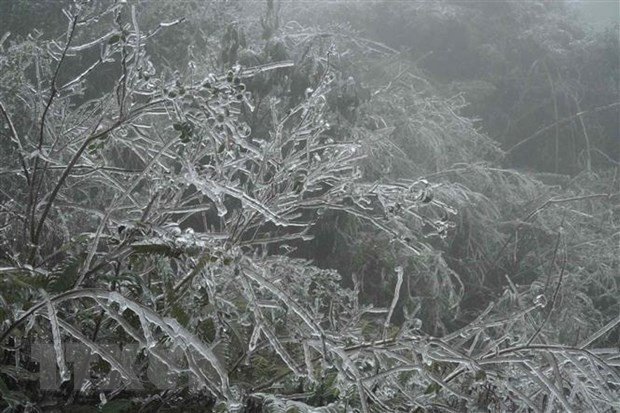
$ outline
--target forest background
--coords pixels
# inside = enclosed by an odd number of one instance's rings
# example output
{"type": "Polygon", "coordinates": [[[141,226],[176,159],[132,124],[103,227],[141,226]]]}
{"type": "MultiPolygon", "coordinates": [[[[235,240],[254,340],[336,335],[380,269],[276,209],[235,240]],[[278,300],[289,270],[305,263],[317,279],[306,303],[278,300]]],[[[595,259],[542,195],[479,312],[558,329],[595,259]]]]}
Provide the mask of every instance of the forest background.
{"type": "Polygon", "coordinates": [[[620,68],[618,24],[589,28],[572,5],[561,2],[365,1],[356,2],[50,1],[1,0],[0,5],[0,346],[0,406],[6,411],[219,411],[493,412],[617,411],[620,397],[620,191],[618,168],[620,161],[620,68]],[[157,363],[161,377],[149,374],[157,363]]]}

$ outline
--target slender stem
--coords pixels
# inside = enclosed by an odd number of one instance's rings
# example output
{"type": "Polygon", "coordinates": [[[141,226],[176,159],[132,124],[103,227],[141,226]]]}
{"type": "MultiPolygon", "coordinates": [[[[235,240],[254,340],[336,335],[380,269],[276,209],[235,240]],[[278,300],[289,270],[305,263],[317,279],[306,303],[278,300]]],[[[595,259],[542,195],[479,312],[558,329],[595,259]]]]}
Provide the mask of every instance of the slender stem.
{"type": "Polygon", "coordinates": [[[37,227],[33,234],[32,243],[33,244],[30,259],[31,264],[34,264],[34,260],[36,256],[36,250],[43,227],[46,219],[60,189],[71,172],[77,162],[90,143],[95,140],[103,137],[121,125],[123,121],[119,120],[108,128],[98,133],[87,138],[84,141],[77,151],[73,156],[64,170],[59,180],[51,193],[39,220],[37,227]]]}
{"type": "MultiPolygon", "coordinates": [[[[67,36],[67,40],[64,48],[52,77],[50,95],[47,102],[41,117],[37,150],[40,153],[43,147],[45,126],[47,117],[58,91],[56,84],[60,71],[75,33],[80,13],[76,13],[73,17],[67,36]]],[[[30,233],[33,251],[32,254],[34,256],[36,251],[37,237],[35,218],[38,200],[38,194],[41,188],[45,176],[41,176],[37,185],[37,176],[39,157],[37,155],[34,159],[30,189],[30,194],[29,205],[31,218],[30,219],[30,233]]]]}
{"type": "MultiPolygon", "coordinates": [[[[170,139],[150,161],[139,176],[134,181],[120,196],[113,201],[106,214],[102,219],[100,224],[96,232],[92,245],[86,258],[81,272],[77,280],[74,285],[77,287],[82,283],[89,272],[89,268],[97,250],[98,244],[104,228],[112,213],[117,207],[136,187],[146,176],[148,172],[166,150],[176,142],[170,139]]],[[[151,207],[157,196],[155,196],[144,211],[143,220],[147,217],[151,207]]]]}
{"type": "Polygon", "coordinates": [[[505,151],[505,156],[513,152],[518,148],[527,143],[537,138],[542,135],[547,131],[559,125],[572,121],[576,118],[586,114],[593,113],[609,109],[620,105],[620,102],[615,102],[608,105],[598,107],[588,111],[582,111],[575,114],[571,116],[566,117],[562,119],[544,127],[533,134],[514,145],[510,148],[505,151]]]}
{"type": "Polygon", "coordinates": [[[580,108],[579,102],[575,99],[576,104],[579,111],[577,115],[582,129],[585,141],[586,149],[585,148],[586,156],[586,168],[587,172],[591,172],[591,152],[589,135],[586,128],[583,118],[583,114],[580,108]]]}
{"type": "Polygon", "coordinates": [[[555,157],[554,172],[558,174],[559,164],[559,141],[560,139],[559,134],[560,130],[559,119],[559,115],[557,99],[554,83],[546,62],[545,61],[544,66],[551,91],[551,95],[553,104],[554,111],[555,125],[555,157]]]}
{"type": "Polygon", "coordinates": [[[558,294],[561,287],[565,271],[567,261],[566,250],[564,248],[564,256],[558,282],[555,289],[550,305],[549,309],[545,318],[543,321],[528,341],[526,346],[530,346],[534,340],[542,330],[545,325],[549,320],[554,309],[558,294]]]}
{"type": "Polygon", "coordinates": [[[31,185],[31,181],[30,176],[26,162],[23,156],[23,148],[20,141],[19,136],[13,123],[4,106],[0,100],[0,110],[7,121],[11,134],[13,138],[12,141],[16,144],[19,158],[22,166],[23,172],[29,187],[31,185]]]}

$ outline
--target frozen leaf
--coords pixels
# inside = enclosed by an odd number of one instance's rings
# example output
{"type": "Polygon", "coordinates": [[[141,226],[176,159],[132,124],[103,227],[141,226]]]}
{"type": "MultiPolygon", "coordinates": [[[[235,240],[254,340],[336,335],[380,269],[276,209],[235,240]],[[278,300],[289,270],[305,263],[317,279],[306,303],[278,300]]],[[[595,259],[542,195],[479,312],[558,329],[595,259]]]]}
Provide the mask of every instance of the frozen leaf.
{"type": "Polygon", "coordinates": [[[545,295],[543,294],[539,294],[541,295],[537,295],[534,300],[534,304],[538,307],[543,308],[545,308],[547,304],[547,299],[545,295]]]}

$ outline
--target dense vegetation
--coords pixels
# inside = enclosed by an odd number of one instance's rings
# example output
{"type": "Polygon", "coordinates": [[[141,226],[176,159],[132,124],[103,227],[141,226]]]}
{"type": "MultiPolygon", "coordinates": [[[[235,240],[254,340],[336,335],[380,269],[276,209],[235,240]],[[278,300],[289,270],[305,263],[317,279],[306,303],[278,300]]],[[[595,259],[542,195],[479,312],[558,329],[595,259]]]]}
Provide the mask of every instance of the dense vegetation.
{"type": "Polygon", "coordinates": [[[69,1],[47,2],[0,0],[0,345],[0,408],[7,412],[53,411],[376,412],[614,412],[620,407],[620,241],[619,28],[588,30],[561,2],[466,2],[442,0],[417,2],[337,2],[69,1]]]}

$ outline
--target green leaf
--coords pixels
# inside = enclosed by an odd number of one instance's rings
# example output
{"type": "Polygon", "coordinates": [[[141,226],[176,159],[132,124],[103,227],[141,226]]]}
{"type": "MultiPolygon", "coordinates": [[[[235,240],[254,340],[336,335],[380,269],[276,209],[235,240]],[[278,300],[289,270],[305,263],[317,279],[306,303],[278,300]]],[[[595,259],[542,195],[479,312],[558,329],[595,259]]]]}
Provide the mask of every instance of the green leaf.
{"type": "Polygon", "coordinates": [[[114,44],[118,42],[121,38],[121,35],[119,34],[115,34],[108,40],[108,44],[114,44]]]}
{"type": "Polygon", "coordinates": [[[434,382],[428,386],[424,392],[424,394],[434,394],[432,393],[438,394],[441,389],[441,387],[438,383],[434,382]]]}
{"type": "Polygon", "coordinates": [[[0,395],[1,393],[4,397],[5,396],[10,393],[10,391],[8,387],[6,385],[4,381],[0,377],[0,395]]]}
{"type": "Polygon", "coordinates": [[[179,249],[166,244],[159,244],[151,243],[149,244],[135,244],[131,245],[131,249],[136,253],[141,254],[147,254],[158,255],[167,257],[178,258],[183,252],[179,249]]]}
{"type": "Polygon", "coordinates": [[[63,292],[73,287],[79,275],[79,271],[84,260],[84,255],[70,256],[52,276],[51,282],[48,288],[48,292],[57,293],[63,292]]]}
{"type": "Polygon", "coordinates": [[[170,314],[171,314],[173,318],[177,320],[183,327],[187,327],[188,324],[190,320],[190,317],[180,304],[176,303],[172,306],[172,308],[170,314]]]}
{"type": "Polygon", "coordinates": [[[5,284],[12,287],[31,289],[47,288],[48,281],[45,275],[35,272],[30,272],[17,268],[5,268],[0,273],[5,273],[0,279],[0,285],[5,284]]]}
{"type": "Polygon", "coordinates": [[[27,397],[23,393],[11,391],[1,377],[0,379],[0,395],[2,396],[0,399],[0,407],[2,404],[1,402],[5,402],[9,405],[9,409],[27,404],[29,401],[27,397]]]}
{"type": "Polygon", "coordinates": [[[481,382],[486,381],[487,377],[487,375],[485,371],[483,370],[478,370],[475,374],[475,380],[479,382],[481,382]]]}

